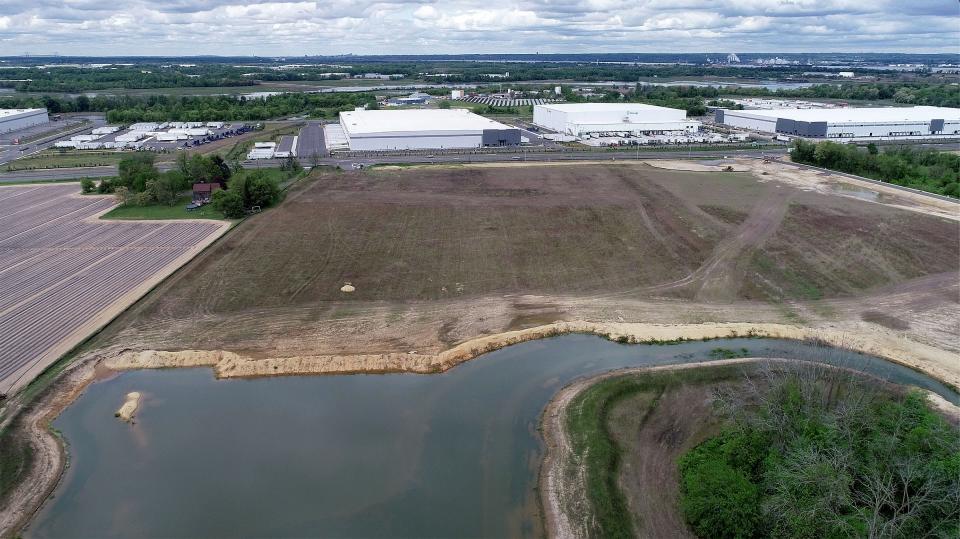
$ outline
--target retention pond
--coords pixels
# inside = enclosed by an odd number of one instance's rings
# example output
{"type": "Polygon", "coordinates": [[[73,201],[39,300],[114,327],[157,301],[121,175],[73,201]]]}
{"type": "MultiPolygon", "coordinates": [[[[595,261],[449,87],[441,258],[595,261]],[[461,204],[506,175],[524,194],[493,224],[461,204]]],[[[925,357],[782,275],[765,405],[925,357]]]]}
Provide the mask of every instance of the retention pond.
{"type": "Polygon", "coordinates": [[[542,447],[537,431],[540,414],[555,391],[576,378],[623,367],[685,363],[712,359],[711,350],[722,348],[754,356],[795,358],[839,364],[893,381],[933,390],[956,404],[960,397],[948,387],[910,369],[859,354],[795,342],[767,339],[727,339],[671,345],[622,345],[592,336],[570,335],[516,345],[491,353],[439,375],[364,375],[215,380],[209,369],[150,370],[127,372],[94,384],[53,423],[69,444],[70,465],[59,487],[27,531],[30,537],[252,537],[335,536],[498,537],[542,534],[535,485],[542,447]],[[134,424],[123,423],[112,416],[130,391],[142,392],[141,405],[134,424]]]}

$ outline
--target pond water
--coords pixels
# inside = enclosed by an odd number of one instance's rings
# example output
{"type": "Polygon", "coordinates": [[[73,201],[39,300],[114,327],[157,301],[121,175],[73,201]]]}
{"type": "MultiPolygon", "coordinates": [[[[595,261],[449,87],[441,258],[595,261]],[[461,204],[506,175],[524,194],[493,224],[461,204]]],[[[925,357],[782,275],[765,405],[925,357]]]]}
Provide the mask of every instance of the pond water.
{"type": "Polygon", "coordinates": [[[29,537],[141,537],[337,536],[496,537],[541,535],[535,480],[542,449],[536,427],[543,408],[557,390],[575,378],[622,367],[681,363],[709,359],[712,348],[747,349],[750,355],[799,358],[845,365],[900,383],[926,387],[958,403],[960,396],[931,378],[903,367],[858,354],[789,341],[766,339],[728,339],[672,345],[622,345],[593,336],[569,335],[506,347],[439,375],[361,375],[215,380],[210,369],[149,370],[126,372],[93,385],[53,423],[69,443],[70,465],[60,486],[27,531],[29,537]],[[125,424],[112,416],[130,390],[145,394],[135,424],[125,424]]]}
{"type": "Polygon", "coordinates": [[[878,191],[841,183],[834,186],[833,191],[839,194],[851,196],[863,200],[874,202],[880,201],[882,197],[878,191]]]}

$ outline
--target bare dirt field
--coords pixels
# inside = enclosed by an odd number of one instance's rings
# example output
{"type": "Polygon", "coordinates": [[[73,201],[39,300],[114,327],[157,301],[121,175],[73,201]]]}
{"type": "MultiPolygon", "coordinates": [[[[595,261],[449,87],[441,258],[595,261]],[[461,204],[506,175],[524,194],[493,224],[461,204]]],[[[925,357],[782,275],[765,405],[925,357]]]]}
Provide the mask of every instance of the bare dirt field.
{"type": "Polygon", "coordinates": [[[28,382],[50,364],[144,294],[153,285],[178,267],[225,230],[227,223],[207,222],[119,222],[101,221],[95,218],[116,205],[112,197],[79,195],[79,184],[0,186],[0,348],[0,393],[10,393],[28,382]]]}
{"type": "Polygon", "coordinates": [[[959,229],[948,204],[886,193],[872,201],[831,191],[830,178],[778,164],[747,161],[737,166],[750,172],[672,171],[641,164],[605,164],[532,167],[469,167],[329,173],[294,189],[279,208],[245,222],[223,242],[206,252],[109,327],[96,346],[140,350],[223,350],[253,358],[331,357],[383,354],[435,354],[477,337],[562,321],[686,324],[739,322],[784,324],[899,339],[957,353],[959,229]],[[340,291],[347,282],[355,291],[340,291]]]}

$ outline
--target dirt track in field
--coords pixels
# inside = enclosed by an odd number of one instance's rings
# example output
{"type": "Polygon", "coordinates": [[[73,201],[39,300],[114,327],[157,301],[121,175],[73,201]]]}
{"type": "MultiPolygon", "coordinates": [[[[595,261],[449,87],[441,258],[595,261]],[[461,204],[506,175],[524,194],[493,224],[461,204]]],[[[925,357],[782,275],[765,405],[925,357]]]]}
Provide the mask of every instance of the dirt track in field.
{"type": "Polygon", "coordinates": [[[253,358],[398,354],[435,354],[477,337],[564,320],[682,324],[737,322],[782,323],[863,335],[881,331],[957,354],[959,236],[957,222],[943,217],[943,204],[887,194],[877,203],[831,193],[829,178],[779,165],[749,163],[737,166],[753,173],[669,171],[636,164],[547,167],[465,167],[327,174],[291,194],[281,207],[249,220],[112,325],[96,345],[149,350],[225,350],[253,358]],[[878,307],[886,309],[889,319],[870,314],[878,307]],[[352,294],[339,291],[348,282],[357,289],[352,294]]]}

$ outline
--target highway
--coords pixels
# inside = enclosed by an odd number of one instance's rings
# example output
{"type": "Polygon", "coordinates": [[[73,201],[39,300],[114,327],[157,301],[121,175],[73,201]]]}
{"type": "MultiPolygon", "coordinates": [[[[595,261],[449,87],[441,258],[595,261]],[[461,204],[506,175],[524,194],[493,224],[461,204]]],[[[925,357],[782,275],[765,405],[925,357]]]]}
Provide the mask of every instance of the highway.
{"type": "MultiPolygon", "coordinates": [[[[72,116],[71,119],[88,121],[89,123],[74,130],[46,137],[34,142],[27,143],[20,145],[0,146],[0,165],[5,164],[16,159],[30,155],[51,147],[58,141],[77,134],[88,133],[94,129],[106,125],[105,118],[101,115],[90,114],[72,116]]],[[[51,121],[51,128],[58,128],[51,121]]]]}
{"type": "MultiPolygon", "coordinates": [[[[380,164],[409,163],[475,163],[498,162],[532,162],[661,159],[679,159],[702,158],[779,156],[787,154],[786,148],[769,150],[734,150],[728,149],[704,151],[590,151],[470,154],[435,154],[433,158],[426,155],[402,155],[367,157],[321,157],[316,165],[352,169],[356,163],[365,166],[380,164]]],[[[0,173],[0,182],[55,181],[86,177],[108,177],[117,175],[117,166],[66,168],[0,173]]],[[[274,168],[282,165],[282,160],[268,160],[244,161],[240,164],[246,168],[274,168]]],[[[313,157],[300,155],[299,160],[304,166],[313,166],[313,157]]],[[[173,163],[162,162],[157,164],[159,171],[168,170],[173,167],[173,163]]],[[[298,148],[305,148],[301,138],[298,148]]]]}

